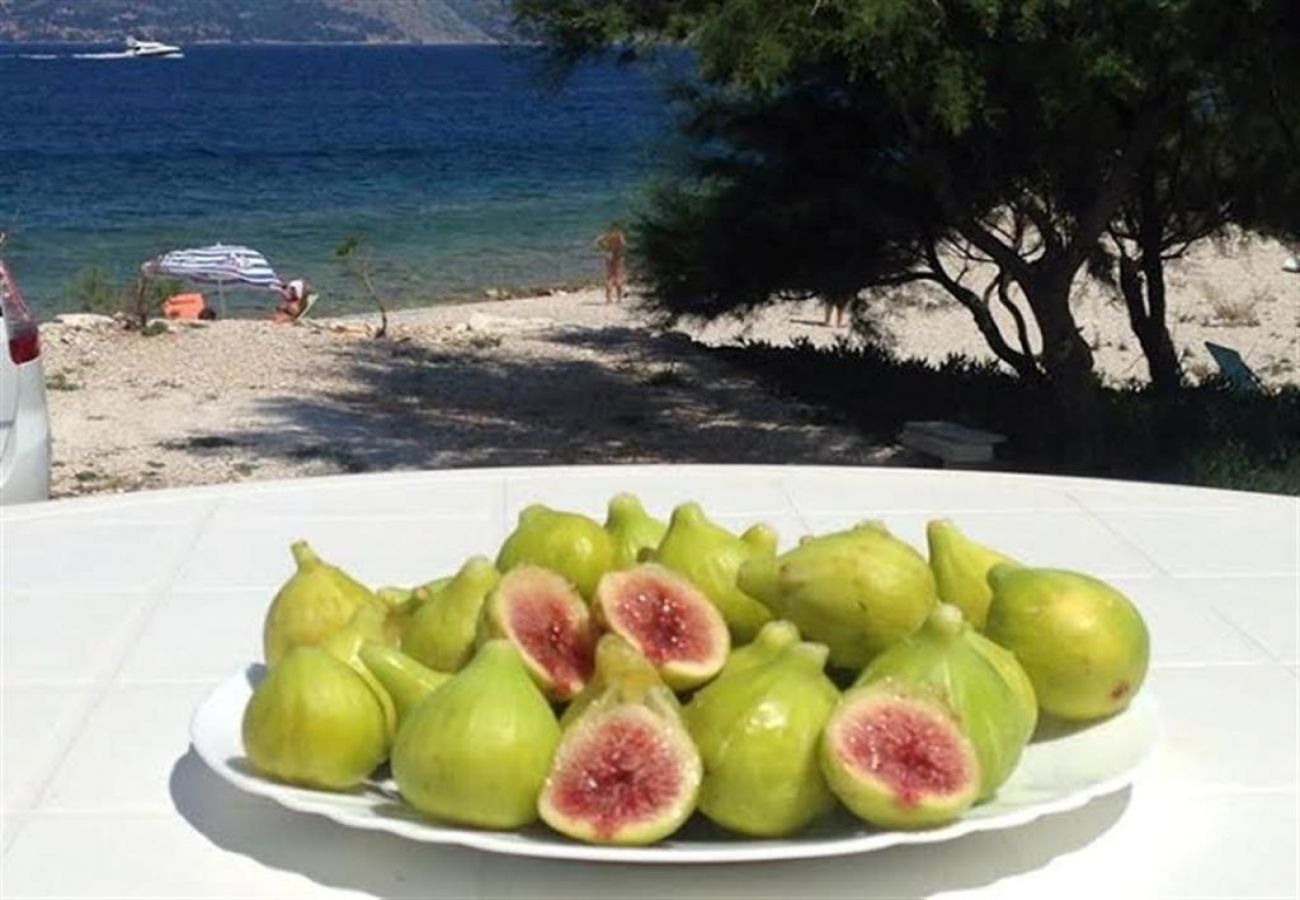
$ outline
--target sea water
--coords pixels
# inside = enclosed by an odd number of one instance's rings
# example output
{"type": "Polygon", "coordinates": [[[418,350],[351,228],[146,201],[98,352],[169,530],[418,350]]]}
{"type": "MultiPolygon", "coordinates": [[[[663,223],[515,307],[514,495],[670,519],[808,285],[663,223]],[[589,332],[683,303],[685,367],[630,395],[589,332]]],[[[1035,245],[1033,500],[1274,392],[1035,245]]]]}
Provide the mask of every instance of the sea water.
{"type": "MultiPolygon", "coordinates": [[[[249,245],[264,253],[282,277],[305,276],[321,289],[323,311],[344,312],[367,308],[359,288],[334,254],[349,237],[365,238],[380,291],[398,306],[481,295],[491,288],[513,289],[598,279],[602,264],[592,241],[608,222],[633,214],[645,183],[671,163],[669,116],[661,77],[609,63],[579,68],[557,87],[546,80],[537,54],[523,47],[187,46],[182,60],[86,58],[111,48],[0,44],[0,228],[11,232],[5,254],[30,300],[45,315],[77,306],[68,286],[93,266],[122,281],[132,278],[142,262],[170,249],[220,242],[249,245]]],[[[232,314],[263,315],[274,301],[265,294],[228,294],[232,314]]]]}

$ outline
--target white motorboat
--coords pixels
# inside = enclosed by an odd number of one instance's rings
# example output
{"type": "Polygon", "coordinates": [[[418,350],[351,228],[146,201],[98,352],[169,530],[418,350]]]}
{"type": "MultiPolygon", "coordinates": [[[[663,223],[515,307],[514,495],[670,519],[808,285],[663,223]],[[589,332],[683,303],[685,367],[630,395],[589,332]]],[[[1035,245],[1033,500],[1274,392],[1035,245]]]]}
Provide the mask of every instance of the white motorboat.
{"type": "Polygon", "coordinates": [[[154,41],[143,41],[128,37],[126,41],[126,55],[133,58],[179,58],[183,56],[182,48],[154,41]]]}

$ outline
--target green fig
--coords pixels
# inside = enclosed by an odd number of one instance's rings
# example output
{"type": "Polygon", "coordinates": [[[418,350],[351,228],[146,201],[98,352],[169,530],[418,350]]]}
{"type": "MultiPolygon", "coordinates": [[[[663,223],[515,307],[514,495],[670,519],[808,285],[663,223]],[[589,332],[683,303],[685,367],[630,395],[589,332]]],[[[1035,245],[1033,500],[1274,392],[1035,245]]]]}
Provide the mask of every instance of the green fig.
{"type": "Polygon", "coordinates": [[[438,594],[454,580],[454,575],[430,581],[412,588],[390,587],[382,587],[376,590],[376,595],[390,610],[389,616],[386,626],[390,644],[399,647],[417,611],[429,598],[438,594]]]}
{"type": "Polygon", "coordinates": [[[987,648],[975,644],[980,637],[964,620],[959,609],[949,604],[940,604],[919,630],[877,655],[859,677],[856,686],[884,681],[905,685],[919,693],[929,693],[950,709],[973,745],[980,762],[981,777],[977,800],[991,798],[1015,767],[1034,730],[1036,714],[1026,708],[1020,688],[1024,676],[1017,674],[1008,679],[1006,661],[992,663],[987,648]]]}
{"type": "Polygon", "coordinates": [[[1042,711],[1064,720],[1085,721],[1105,717],[1125,708],[1143,684],[1149,663],[1149,632],[1141,615],[1125,595],[1100,580],[1076,572],[997,565],[988,574],[993,591],[986,627],[986,636],[1015,656],[1028,676],[1042,711]]]}
{"type": "Polygon", "coordinates": [[[933,694],[886,680],[853,688],[844,694],[823,730],[818,758],[832,792],[858,817],[879,828],[918,829],[938,826],[954,820],[974,804],[981,784],[978,753],[951,710],[933,694]]]}
{"type": "Polygon", "coordinates": [[[491,641],[482,646],[469,664],[416,706],[401,726],[391,760],[392,771],[402,797],[419,812],[448,823],[500,830],[519,828],[536,820],[538,799],[559,739],[559,726],[548,703],[527,673],[516,649],[508,641],[491,641]]]}
{"type": "Polygon", "coordinates": [[[407,628],[418,604],[414,589],[385,586],[375,590],[375,596],[388,612],[385,624],[386,642],[398,646],[407,628]]]}
{"type": "Polygon", "coordinates": [[[997,669],[1016,696],[1021,714],[1027,722],[1027,729],[1031,736],[1037,725],[1039,710],[1036,694],[1027,673],[1013,654],[1006,650],[972,628],[965,636],[969,644],[997,669]]]}
{"type": "MultiPolygon", "coordinates": [[[[699,802],[700,811],[714,822],[735,832],[758,837],[779,837],[792,834],[832,808],[835,802],[818,763],[818,745],[821,733],[839,698],[839,692],[823,672],[829,650],[822,644],[793,643],[777,650],[768,659],[725,673],[697,692],[684,710],[684,719],[703,760],[704,773],[699,802]]],[[[776,623],[768,623],[758,640],[762,639],[776,623]]]]}
{"type": "Polygon", "coordinates": [[[339,569],[322,561],[306,542],[299,540],[290,545],[298,569],[279,590],[266,616],[263,633],[264,653],[267,664],[273,666],[293,647],[314,645],[344,626],[362,605],[376,602],[376,597],[370,590],[339,569]]]}
{"type": "Polygon", "coordinates": [[[620,493],[609,500],[607,517],[604,528],[615,540],[615,557],[614,568],[619,569],[629,568],[637,564],[643,551],[652,550],[658,546],[667,529],[667,524],[647,514],[638,497],[629,493],[620,493]]]}
{"type": "Polygon", "coordinates": [[[739,588],[764,603],[776,617],[792,621],[805,638],[828,645],[831,665],[843,669],[860,669],[877,653],[917,629],[938,601],[933,577],[924,559],[909,545],[893,537],[880,523],[865,523],[850,530],[802,540],[799,545],[776,558],[762,558],[745,563],[736,577],[739,588]]]}
{"type": "Polygon", "coordinates": [[[370,603],[361,607],[346,625],[316,645],[351,667],[369,686],[380,704],[384,714],[390,747],[395,736],[398,724],[398,716],[394,701],[381,683],[362,660],[360,652],[363,644],[369,642],[388,643],[386,629],[388,609],[377,603],[370,603]]]}
{"type": "Polygon", "coordinates": [[[668,529],[654,554],[654,561],[685,576],[699,588],[720,611],[727,624],[733,644],[749,643],[772,616],[766,607],[737,587],[736,576],[741,564],[754,559],[769,559],[775,556],[776,536],[772,529],[762,525],[752,527],[739,537],[710,521],[697,503],[685,503],[673,509],[668,529]]]}
{"type": "Polygon", "coordinates": [[[360,784],[384,759],[388,746],[384,714],[373,690],[353,669],[319,647],[302,646],[289,651],[255,688],[242,717],[242,741],[250,764],[257,773],[288,783],[329,790],[346,790],[360,784]]]}
{"type": "Polygon", "coordinates": [[[939,599],[960,609],[968,622],[977,630],[983,631],[992,594],[992,590],[987,581],[987,575],[993,566],[1000,563],[1016,564],[1014,560],[965,536],[950,520],[932,520],[927,525],[927,538],[930,566],[935,578],[939,599]]]}
{"type": "Polygon", "coordinates": [[[661,840],[676,831],[694,810],[702,776],[700,756],[681,721],[679,703],[648,662],[620,636],[604,635],[596,650],[598,694],[588,693],[578,713],[566,718],[562,737],[538,801],[539,814],[550,827],[574,839],[599,844],[642,845],[661,840]]]}
{"type": "Polygon", "coordinates": [[[435,671],[456,672],[466,664],[473,654],[479,617],[486,598],[501,576],[488,558],[475,556],[464,563],[456,575],[439,591],[415,590],[419,603],[402,638],[400,650],[435,671]]]}
{"type": "Polygon", "coordinates": [[[553,510],[537,503],[522,510],[516,527],[503,544],[497,557],[497,567],[504,573],[518,566],[529,564],[549,569],[563,576],[578,588],[583,597],[591,598],[601,576],[616,566],[616,540],[594,520],[579,514],[553,510]]]}
{"type": "Polygon", "coordinates": [[[399,728],[410,713],[423,699],[451,678],[451,674],[434,671],[396,649],[372,640],[362,642],[359,651],[360,658],[366,668],[378,681],[392,701],[399,728]]]}

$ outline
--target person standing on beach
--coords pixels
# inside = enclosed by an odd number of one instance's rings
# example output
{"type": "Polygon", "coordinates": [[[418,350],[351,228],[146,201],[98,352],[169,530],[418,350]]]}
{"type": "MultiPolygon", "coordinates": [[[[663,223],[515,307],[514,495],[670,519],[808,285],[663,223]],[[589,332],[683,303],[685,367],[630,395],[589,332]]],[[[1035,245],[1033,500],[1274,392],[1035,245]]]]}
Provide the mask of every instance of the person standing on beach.
{"type": "Polygon", "coordinates": [[[605,295],[606,303],[617,302],[621,303],[623,299],[625,280],[625,270],[624,259],[626,247],[626,237],[619,223],[612,223],[606,232],[597,238],[596,245],[606,253],[606,268],[605,295]]]}
{"type": "Polygon", "coordinates": [[[823,302],[825,312],[824,325],[832,328],[832,316],[834,320],[833,328],[841,328],[844,324],[844,315],[846,311],[852,304],[854,296],[850,294],[835,294],[824,297],[823,302]]]}

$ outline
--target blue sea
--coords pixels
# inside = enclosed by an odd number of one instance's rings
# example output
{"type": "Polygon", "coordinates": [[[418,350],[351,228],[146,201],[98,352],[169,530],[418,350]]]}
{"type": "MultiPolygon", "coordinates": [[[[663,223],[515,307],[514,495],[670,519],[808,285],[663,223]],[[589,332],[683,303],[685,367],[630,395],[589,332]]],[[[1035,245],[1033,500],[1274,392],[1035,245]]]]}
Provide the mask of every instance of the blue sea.
{"type": "MultiPolygon", "coordinates": [[[[396,305],[481,295],[486,288],[514,289],[598,279],[602,267],[591,241],[608,222],[630,216],[646,181],[671,164],[669,117],[660,77],[603,63],[581,68],[557,88],[547,84],[532,50],[497,47],[374,47],[194,46],[176,61],[84,58],[113,48],[0,44],[0,227],[11,231],[5,254],[30,300],[45,315],[75,307],[68,285],[94,266],[121,280],[132,278],[140,263],[170,249],[218,242],[244,244],[262,251],[283,277],[305,275],[322,290],[325,312],[364,309],[359,290],[342,271],[333,251],[347,238],[361,235],[372,250],[378,287],[396,305]]],[[[266,295],[229,294],[231,313],[264,315],[270,301],[266,295]]]]}

